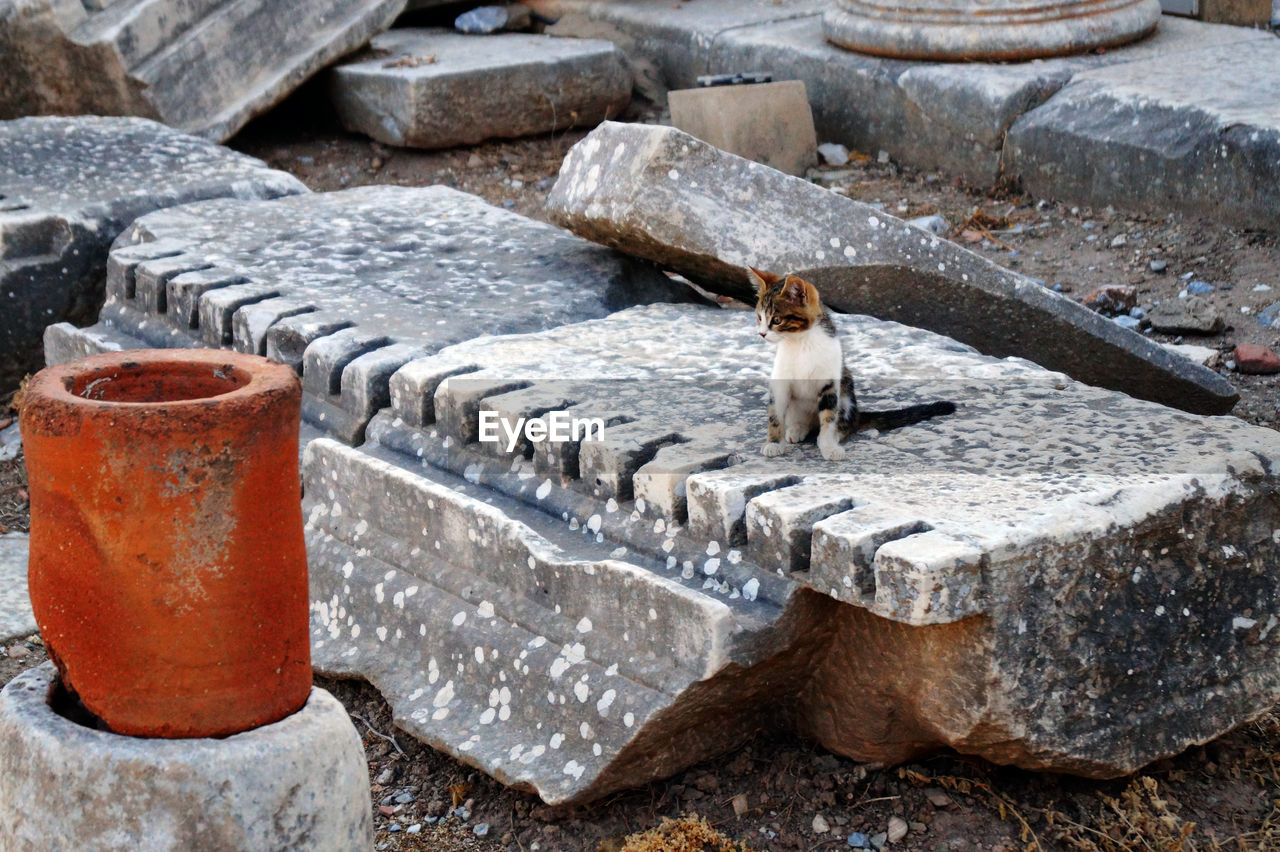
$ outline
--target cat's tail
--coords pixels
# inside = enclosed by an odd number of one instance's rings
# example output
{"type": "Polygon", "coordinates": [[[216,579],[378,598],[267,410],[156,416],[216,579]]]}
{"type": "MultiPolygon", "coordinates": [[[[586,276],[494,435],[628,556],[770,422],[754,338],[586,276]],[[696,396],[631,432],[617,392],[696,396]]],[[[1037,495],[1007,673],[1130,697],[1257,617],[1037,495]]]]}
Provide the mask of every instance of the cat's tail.
{"type": "Polygon", "coordinates": [[[955,403],[948,401],[939,401],[930,403],[911,406],[898,409],[878,411],[859,411],[854,431],[869,429],[885,431],[916,424],[932,418],[953,414],[956,410],[955,403]]]}

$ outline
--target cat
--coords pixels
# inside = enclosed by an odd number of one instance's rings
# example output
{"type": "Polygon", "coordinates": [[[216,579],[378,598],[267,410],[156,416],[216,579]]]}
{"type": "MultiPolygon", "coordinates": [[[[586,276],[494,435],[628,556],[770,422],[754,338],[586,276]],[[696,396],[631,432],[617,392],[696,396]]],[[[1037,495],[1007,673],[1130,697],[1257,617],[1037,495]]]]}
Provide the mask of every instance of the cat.
{"type": "Polygon", "coordinates": [[[847,450],[840,443],[857,430],[872,428],[887,430],[954,413],[956,409],[954,402],[942,401],[876,412],[858,410],[852,378],[844,362],[840,339],[833,321],[813,284],[793,274],[781,276],[749,268],[749,276],[758,289],[756,324],[761,338],[778,345],[769,388],[767,440],[761,448],[766,457],[777,457],[789,452],[792,445],[812,438],[816,430],[816,443],[824,459],[833,461],[845,459],[847,450]]]}

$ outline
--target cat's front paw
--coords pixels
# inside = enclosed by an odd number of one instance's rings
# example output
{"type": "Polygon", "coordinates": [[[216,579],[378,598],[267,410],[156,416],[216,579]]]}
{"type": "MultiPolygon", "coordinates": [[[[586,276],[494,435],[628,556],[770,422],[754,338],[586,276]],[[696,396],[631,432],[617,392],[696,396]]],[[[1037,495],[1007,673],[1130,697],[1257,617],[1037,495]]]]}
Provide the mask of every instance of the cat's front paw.
{"type": "Polygon", "coordinates": [[[808,434],[808,430],[804,430],[794,427],[788,427],[786,431],[786,439],[789,443],[794,444],[803,443],[808,434]]]}
{"type": "Polygon", "coordinates": [[[844,460],[847,456],[846,449],[838,444],[833,444],[819,447],[821,453],[824,459],[830,461],[837,461],[844,460]]]}
{"type": "Polygon", "coordinates": [[[762,454],[767,457],[779,457],[789,452],[790,446],[778,442],[771,441],[763,444],[762,449],[762,454]]]}

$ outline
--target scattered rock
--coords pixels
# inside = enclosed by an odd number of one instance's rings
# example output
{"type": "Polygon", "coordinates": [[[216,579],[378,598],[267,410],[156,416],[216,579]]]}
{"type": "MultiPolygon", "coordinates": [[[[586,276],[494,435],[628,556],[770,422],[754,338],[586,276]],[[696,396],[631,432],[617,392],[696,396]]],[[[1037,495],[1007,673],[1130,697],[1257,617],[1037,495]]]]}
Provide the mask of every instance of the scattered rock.
{"type": "Polygon", "coordinates": [[[1099,288],[1084,299],[1084,304],[1097,311],[1112,316],[1126,313],[1137,305],[1137,291],[1135,287],[1127,285],[1110,285],[1099,288]]]}
{"type": "Polygon", "coordinates": [[[1149,268],[1153,273],[1160,274],[1164,273],[1167,269],[1167,261],[1163,260],[1153,260],[1149,262],[1149,268]]]}
{"type": "Polygon", "coordinates": [[[486,821],[475,825],[472,830],[475,835],[479,837],[485,837],[489,832],[490,826],[486,821]]]}
{"type": "Polygon", "coordinates": [[[749,810],[748,798],[746,794],[737,794],[732,798],[731,802],[733,810],[736,816],[740,817],[749,810]]]}
{"type": "Polygon", "coordinates": [[[874,835],[870,838],[870,842],[873,849],[880,850],[886,846],[887,840],[887,833],[882,832],[874,835]]]}
{"type": "Polygon", "coordinates": [[[849,847],[860,849],[870,848],[870,841],[866,834],[859,832],[853,832],[847,838],[846,842],[849,847]]]}
{"type": "Polygon", "coordinates": [[[1152,326],[1158,331],[1170,334],[1185,334],[1208,335],[1217,334],[1225,329],[1226,324],[1221,314],[1209,303],[1195,296],[1191,296],[1184,300],[1165,300],[1151,310],[1147,316],[1152,326]]]}
{"type": "Polygon", "coordinates": [[[1163,343],[1163,348],[1180,356],[1202,365],[1212,367],[1216,364],[1219,358],[1219,351],[1212,348],[1190,344],[1179,344],[1163,343]]]}
{"type": "Polygon", "coordinates": [[[1199,280],[1193,280],[1188,283],[1185,289],[1189,295],[1204,295],[1214,291],[1215,287],[1209,283],[1199,280]]]}
{"type": "Polygon", "coordinates": [[[925,788],[924,793],[928,801],[936,808],[942,809],[951,807],[953,804],[951,797],[941,788],[925,788]]]}
{"type": "Polygon", "coordinates": [[[1125,246],[1128,241],[1127,235],[1122,233],[1113,238],[1110,244],[1111,248],[1117,248],[1125,246]]]}
{"type": "Polygon", "coordinates": [[[822,814],[817,814],[813,817],[812,824],[812,829],[815,834],[825,834],[829,832],[830,828],[829,824],[822,814]]]}
{"type": "Polygon", "coordinates": [[[1258,315],[1258,320],[1262,325],[1273,329],[1280,330],[1280,302],[1276,302],[1261,310],[1258,315]]]}
{"type": "Polygon", "coordinates": [[[906,837],[909,831],[909,827],[907,822],[898,816],[892,816],[889,821],[886,835],[889,843],[896,843],[906,837]]]}
{"type": "Polygon", "coordinates": [[[907,220],[908,225],[924,230],[938,236],[945,235],[949,229],[949,225],[944,217],[935,213],[934,215],[919,217],[907,220]]]}
{"type": "Polygon", "coordinates": [[[1141,328],[1141,322],[1139,318],[1128,315],[1122,315],[1113,318],[1114,322],[1121,327],[1126,329],[1135,331],[1141,328]]]}
{"type": "Polygon", "coordinates": [[[470,10],[458,16],[454,22],[455,29],[464,34],[479,35],[493,34],[506,30],[511,31],[527,29],[532,21],[529,8],[521,4],[514,3],[506,6],[481,6],[470,10]]]}
{"type": "Polygon", "coordinates": [[[842,166],[848,164],[850,157],[850,152],[848,148],[842,144],[829,142],[818,145],[817,150],[819,155],[824,163],[831,166],[842,166]]]}
{"type": "Polygon", "coordinates": [[[16,644],[7,648],[7,657],[14,659],[19,659],[27,657],[30,653],[30,650],[24,645],[20,644],[16,644]]]}
{"type": "Polygon", "coordinates": [[[1265,375],[1280,373],[1280,356],[1270,349],[1262,345],[1245,343],[1237,345],[1233,353],[1235,368],[1238,372],[1246,374],[1265,375]]]}

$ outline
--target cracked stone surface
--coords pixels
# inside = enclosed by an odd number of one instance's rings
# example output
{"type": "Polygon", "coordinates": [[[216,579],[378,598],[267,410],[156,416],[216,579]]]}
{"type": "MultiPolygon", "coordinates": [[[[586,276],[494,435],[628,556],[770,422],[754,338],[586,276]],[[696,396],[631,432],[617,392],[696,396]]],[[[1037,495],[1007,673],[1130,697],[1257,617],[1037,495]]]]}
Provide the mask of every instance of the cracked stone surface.
{"type": "Polygon", "coordinates": [[[817,286],[825,303],[836,310],[869,314],[942,332],[992,355],[1023,357],[1087,382],[1200,413],[1226,413],[1238,398],[1231,383],[1211,370],[1186,361],[1080,305],[947,240],[923,232],[894,217],[805,181],[723,152],[673,128],[605,122],[569,151],[547,203],[554,219],[577,234],[672,268],[706,287],[754,302],[755,293],[747,278],[748,265],[774,272],[798,271],[817,286]]]}
{"type": "Polygon", "coordinates": [[[444,148],[475,144],[490,138],[511,138],[597,124],[622,113],[630,102],[632,79],[624,53],[608,41],[525,34],[500,34],[479,38],[450,31],[423,29],[397,29],[374,38],[365,54],[330,71],[330,94],[343,126],[391,145],[427,148],[444,148]]]}
{"type": "Polygon", "coordinates": [[[808,444],[777,460],[762,457],[764,390],[773,352],[757,337],[750,313],[689,305],[650,305],[539,333],[474,339],[405,364],[391,379],[391,407],[373,418],[361,449],[323,440],[312,443],[304,467],[313,603],[313,661],[323,672],[367,677],[389,698],[399,725],[422,739],[550,802],[586,800],[667,774],[734,745],[755,725],[791,726],[838,752],[866,760],[900,761],[945,745],[1001,763],[1101,777],[1120,776],[1264,713],[1280,695],[1280,475],[1280,434],[1229,418],[1196,416],[1077,382],[1019,359],[998,360],[930,332],[859,316],[836,317],[863,407],[873,410],[938,399],[956,400],[958,413],[892,432],[858,434],[844,462],[827,462],[808,444]],[[605,419],[604,440],[502,444],[479,441],[481,412],[508,424],[530,415],[605,419]]]}
{"type": "Polygon", "coordinates": [[[256,160],[145,119],[87,117],[69,118],[25,118],[0,124],[0,390],[14,388],[23,375],[41,366],[41,336],[45,327],[58,321],[91,324],[102,304],[107,251],[113,239],[136,217],[171,205],[217,197],[263,199],[308,192],[299,181],[256,160]]]}
{"type": "Polygon", "coordinates": [[[6,0],[0,7],[0,118],[46,114],[132,115],[150,118],[217,142],[228,139],[254,116],[269,109],[321,68],[365,43],[373,35],[387,28],[405,7],[405,0],[312,0],[301,17],[287,5],[264,0],[74,0],[6,0]]]}
{"type": "Polygon", "coordinates": [[[688,291],[655,270],[555,228],[491,206],[476,197],[444,187],[411,188],[368,187],[261,202],[213,201],[167,209],[138,219],[114,244],[107,268],[107,298],[97,325],[81,330],[59,323],[46,334],[46,354],[52,364],[111,348],[220,347],[264,355],[302,370],[304,391],[303,418],[310,426],[347,442],[358,441],[369,418],[388,403],[388,377],[414,357],[478,335],[531,331],[604,315],[615,309],[653,301],[686,299],[688,291]]]}

